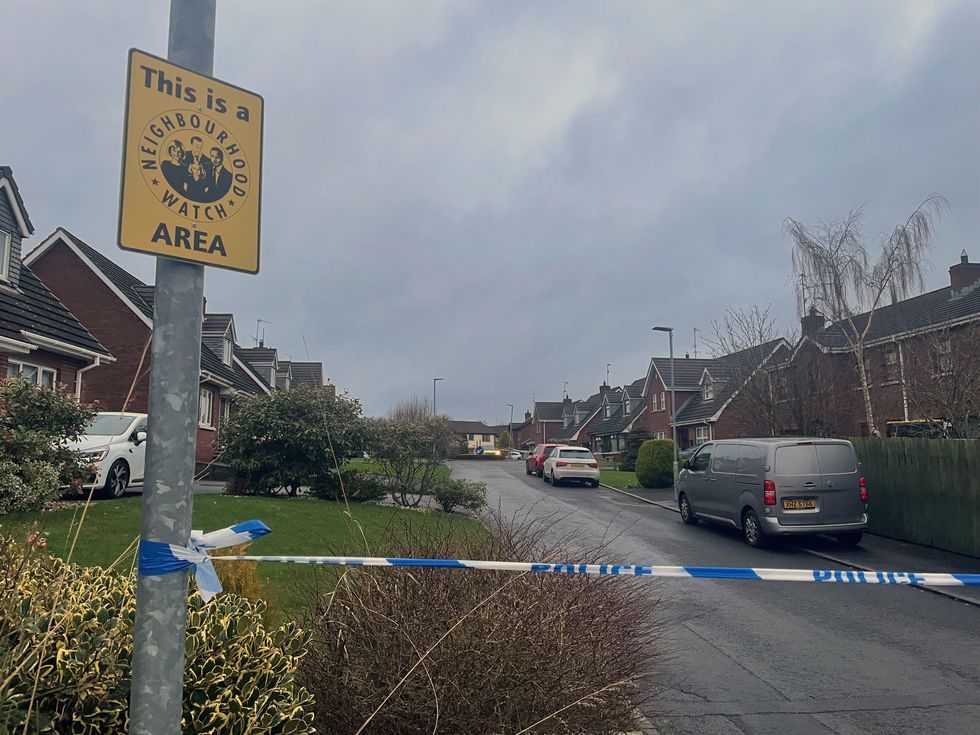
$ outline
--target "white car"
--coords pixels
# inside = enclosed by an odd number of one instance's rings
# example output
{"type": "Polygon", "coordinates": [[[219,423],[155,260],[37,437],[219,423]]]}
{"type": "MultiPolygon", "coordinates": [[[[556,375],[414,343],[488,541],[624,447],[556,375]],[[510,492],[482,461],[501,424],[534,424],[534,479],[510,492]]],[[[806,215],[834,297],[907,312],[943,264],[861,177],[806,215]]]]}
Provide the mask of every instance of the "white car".
{"type": "Polygon", "coordinates": [[[588,448],[567,446],[562,446],[554,449],[544,462],[544,470],[543,479],[557,486],[566,481],[579,481],[595,487],[599,486],[599,463],[588,448]]]}
{"type": "Polygon", "coordinates": [[[83,481],[83,488],[88,489],[94,488],[107,498],[121,498],[131,484],[143,482],[147,436],[147,415],[138,413],[103,412],[96,415],[83,436],[76,442],[69,443],[69,447],[79,452],[84,460],[95,467],[95,472],[83,481]]]}
{"type": "Polygon", "coordinates": [[[515,450],[511,450],[508,455],[509,459],[514,460],[519,460],[523,459],[523,455],[519,451],[515,450]]]}

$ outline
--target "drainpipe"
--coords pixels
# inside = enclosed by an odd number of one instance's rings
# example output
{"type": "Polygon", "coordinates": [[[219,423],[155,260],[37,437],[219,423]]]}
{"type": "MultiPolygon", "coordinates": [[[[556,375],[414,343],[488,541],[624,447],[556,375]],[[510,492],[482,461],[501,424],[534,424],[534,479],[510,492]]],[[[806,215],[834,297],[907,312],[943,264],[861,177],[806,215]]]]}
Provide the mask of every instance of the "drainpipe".
{"type": "Polygon", "coordinates": [[[76,373],[76,382],[75,395],[76,399],[80,401],[81,397],[82,383],[82,374],[96,367],[100,366],[101,362],[99,357],[95,355],[95,362],[91,365],[86,366],[77,370],[76,373]]]}
{"type": "Polygon", "coordinates": [[[909,422],[909,406],[906,382],[903,347],[901,342],[898,342],[898,349],[900,374],[903,404],[904,420],[909,422]]]}

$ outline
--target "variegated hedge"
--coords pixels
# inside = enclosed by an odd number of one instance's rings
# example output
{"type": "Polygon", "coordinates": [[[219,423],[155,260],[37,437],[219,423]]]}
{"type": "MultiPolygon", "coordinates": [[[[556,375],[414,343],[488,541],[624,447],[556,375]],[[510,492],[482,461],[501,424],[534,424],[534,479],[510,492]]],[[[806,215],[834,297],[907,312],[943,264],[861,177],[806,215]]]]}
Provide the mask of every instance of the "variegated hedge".
{"type": "MultiPolygon", "coordinates": [[[[89,735],[126,732],[127,724],[133,622],[135,607],[133,578],[112,572],[77,566],[34,553],[28,554],[6,539],[0,541],[0,732],[21,732],[27,720],[29,732],[89,735]]],[[[312,696],[298,683],[296,670],[309,636],[291,624],[269,631],[262,622],[262,604],[225,593],[206,605],[195,595],[189,601],[183,711],[184,733],[254,733],[258,735],[299,735],[312,732],[312,696]]]]}

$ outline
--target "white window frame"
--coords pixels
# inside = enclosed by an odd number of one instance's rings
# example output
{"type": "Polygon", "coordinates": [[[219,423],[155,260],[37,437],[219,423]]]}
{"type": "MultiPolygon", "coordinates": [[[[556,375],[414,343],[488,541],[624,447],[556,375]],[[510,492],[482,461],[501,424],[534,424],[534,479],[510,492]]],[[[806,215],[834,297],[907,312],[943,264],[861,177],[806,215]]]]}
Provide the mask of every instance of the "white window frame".
{"type": "Polygon", "coordinates": [[[664,431],[657,431],[655,434],[655,439],[658,440],[665,440],[667,437],[667,433],[664,431]]]}
{"type": "Polygon", "coordinates": [[[231,398],[226,396],[219,396],[219,421],[222,426],[230,416],[231,398]]]}
{"type": "Polygon", "coordinates": [[[58,383],[57,381],[58,373],[56,369],[18,360],[8,359],[7,377],[23,379],[21,375],[25,367],[36,369],[35,375],[33,380],[28,381],[37,386],[54,388],[58,383]],[[42,379],[45,373],[51,374],[51,382],[50,386],[45,385],[42,379]],[[16,369],[12,374],[11,370],[12,368],[16,369]]]}
{"type": "Polygon", "coordinates": [[[225,336],[223,339],[222,356],[222,360],[225,365],[232,365],[233,351],[232,342],[229,337],[225,336]]]}
{"type": "Polygon", "coordinates": [[[704,383],[702,391],[704,400],[710,400],[714,398],[715,394],[714,388],[713,381],[709,380],[704,383]]]}
{"type": "Polygon", "coordinates": [[[213,423],[213,407],[214,391],[208,388],[201,386],[199,392],[199,397],[198,412],[199,426],[203,428],[214,428],[213,423]],[[207,405],[207,413],[205,414],[203,408],[207,405]],[[206,416],[206,421],[201,419],[206,416]]]}
{"type": "Polygon", "coordinates": [[[660,394],[660,406],[659,411],[666,411],[666,392],[662,391],[660,394]]]}
{"type": "Polygon", "coordinates": [[[698,444],[703,443],[710,441],[710,426],[697,426],[695,429],[695,440],[698,444]]]}
{"type": "Polygon", "coordinates": [[[10,263],[12,247],[12,233],[4,230],[0,229],[0,280],[8,281],[9,277],[10,263]]]}

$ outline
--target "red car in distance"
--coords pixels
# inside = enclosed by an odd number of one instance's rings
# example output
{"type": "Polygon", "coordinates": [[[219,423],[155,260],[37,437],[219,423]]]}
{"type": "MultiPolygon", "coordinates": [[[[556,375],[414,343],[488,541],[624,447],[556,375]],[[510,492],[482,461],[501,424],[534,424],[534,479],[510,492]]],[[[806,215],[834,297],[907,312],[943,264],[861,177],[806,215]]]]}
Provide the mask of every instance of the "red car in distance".
{"type": "Polygon", "coordinates": [[[545,443],[535,446],[531,453],[526,460],[526,475],[536,474],[538,478],[543,478],[544,472],[544,462],[554,449],[556,447],[565,445],[551,443],[545,443]]]}

